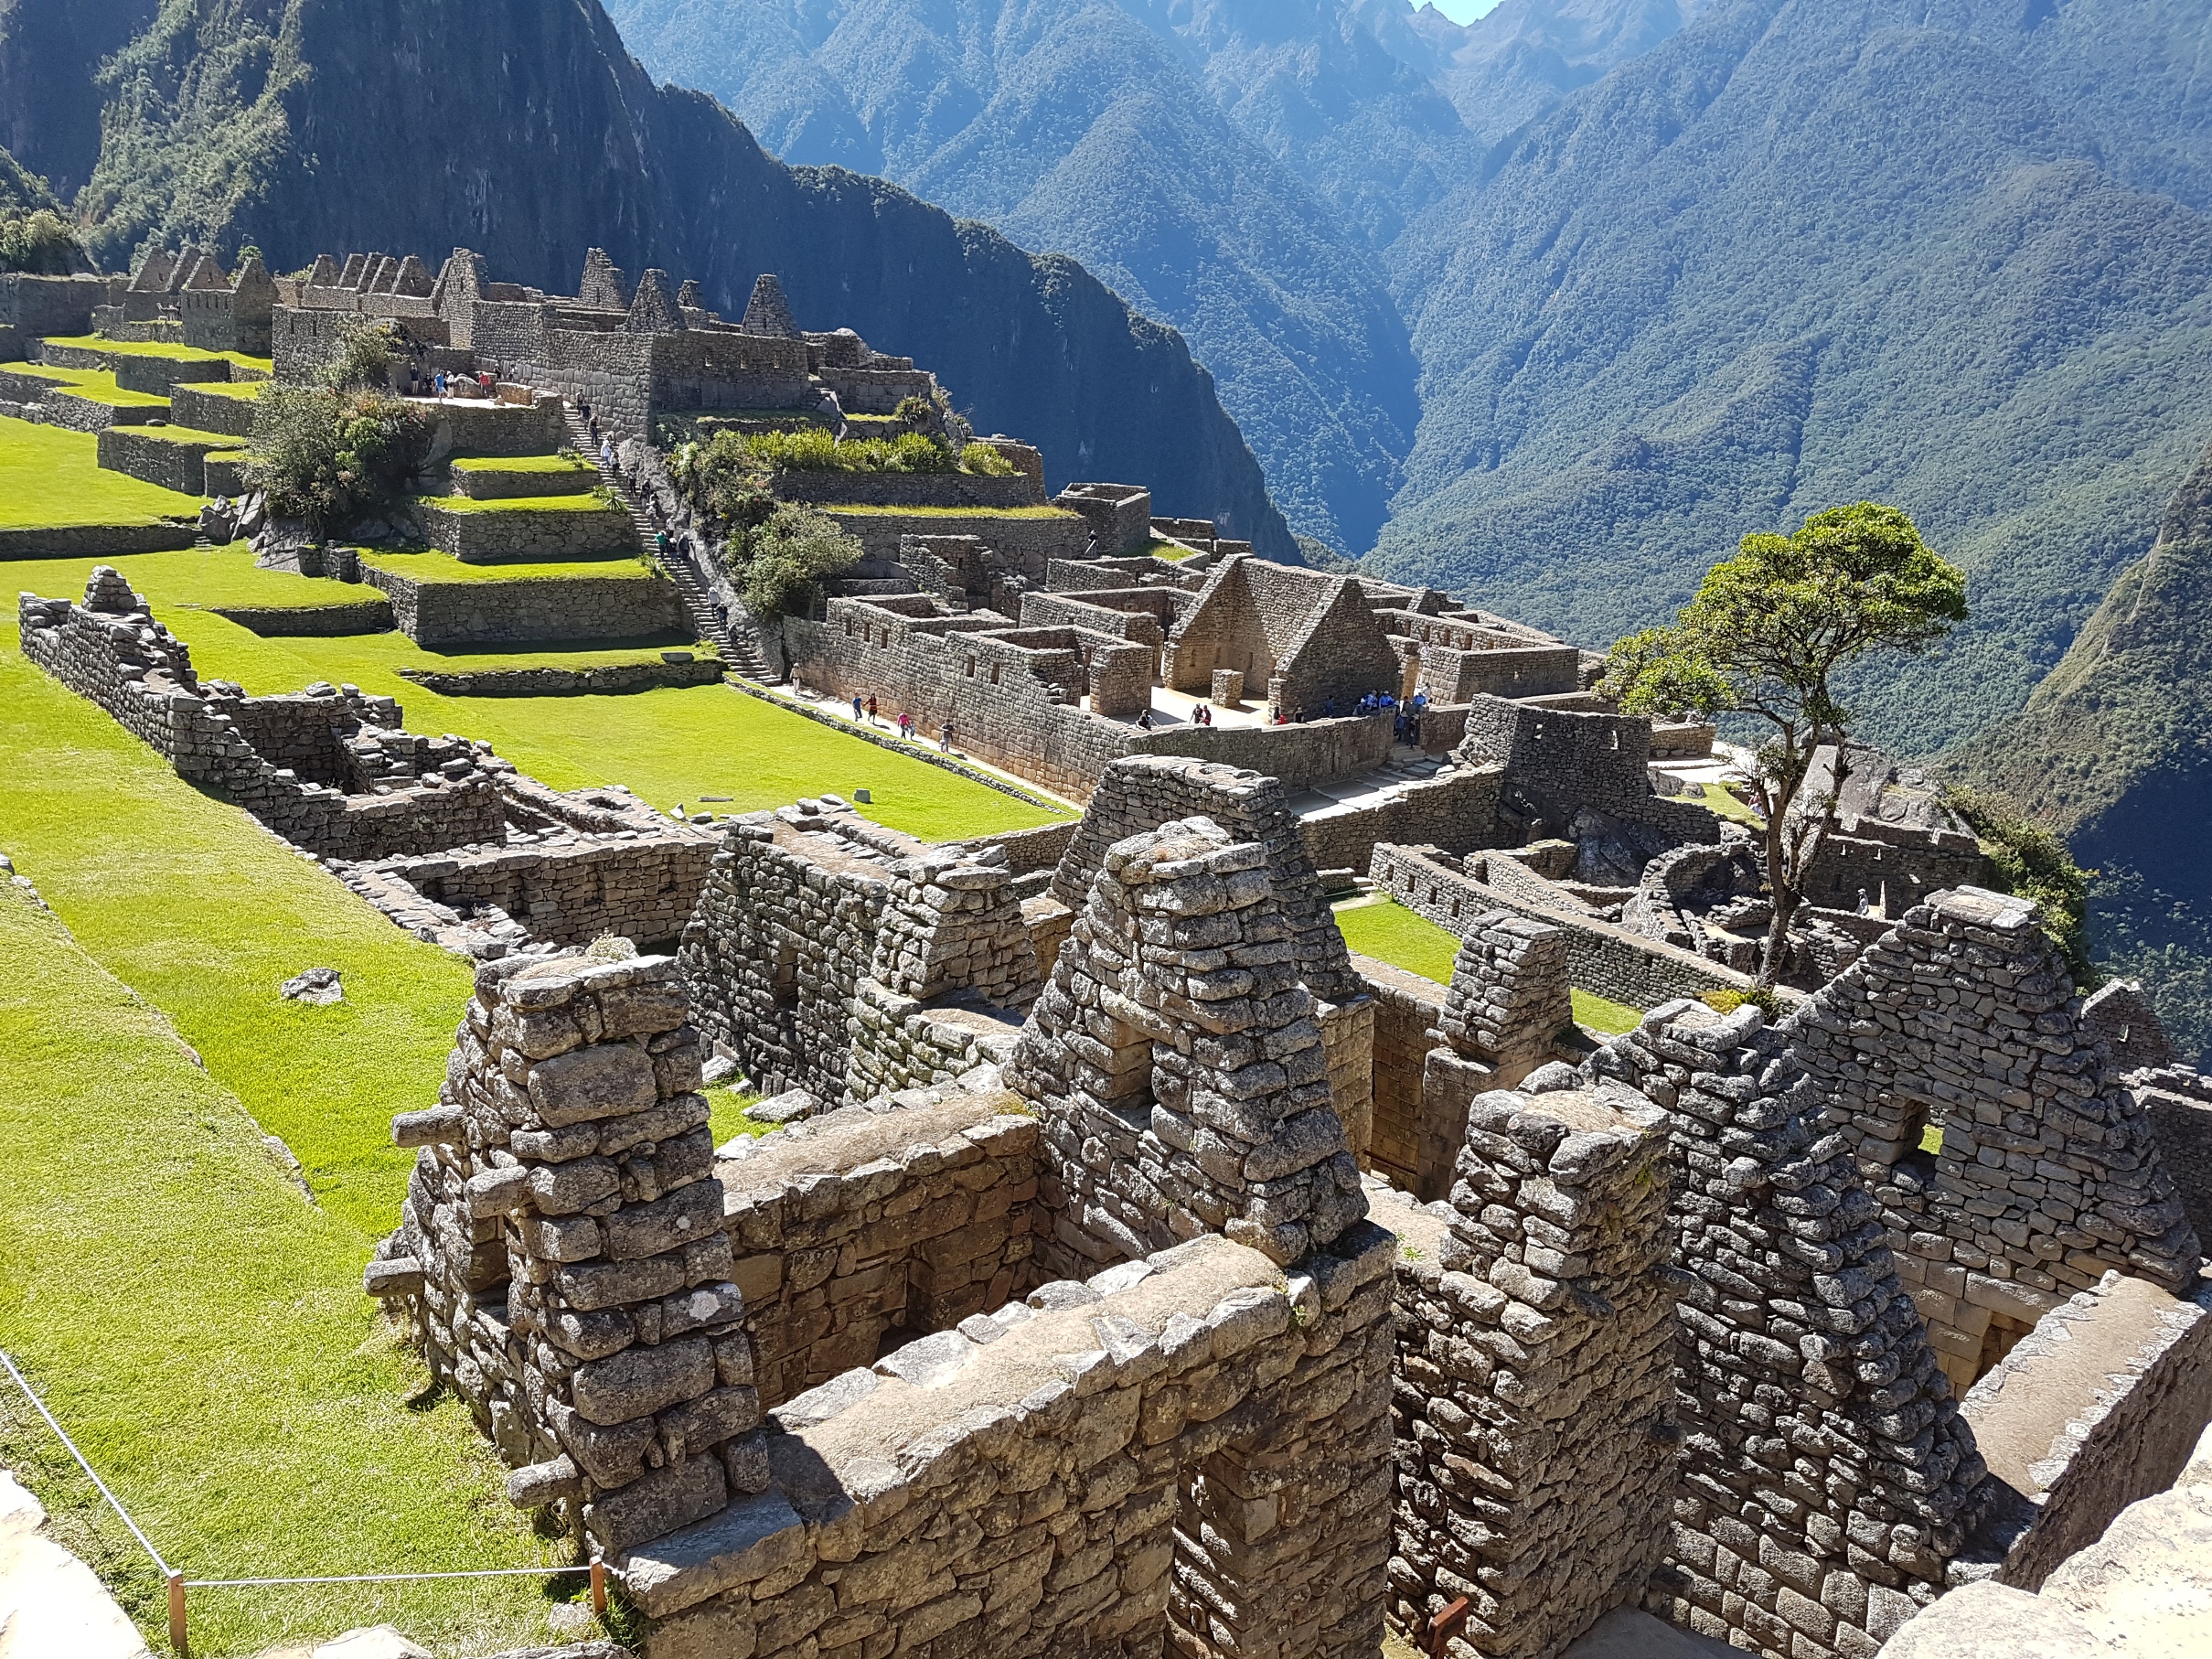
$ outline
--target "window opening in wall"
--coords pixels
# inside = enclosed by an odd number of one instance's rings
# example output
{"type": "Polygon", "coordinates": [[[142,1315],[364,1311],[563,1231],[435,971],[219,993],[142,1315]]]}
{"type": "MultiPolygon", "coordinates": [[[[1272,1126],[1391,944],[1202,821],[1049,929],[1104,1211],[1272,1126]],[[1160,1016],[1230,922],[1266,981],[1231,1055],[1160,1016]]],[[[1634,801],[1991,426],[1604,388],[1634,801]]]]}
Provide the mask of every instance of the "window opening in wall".
{"type": "Polygon", "coordinates": [[[777,944],[772,977],[772,993],[775,1004],[780,1010],[793,1010],[797,1006],[799,987],[796,946],[795,941],[784,941],[777,944]]]}
{"type": "Polygon", "coordinates": [[[1942,1144],[1942,1128],[1931,1120],[1931,1108],[1926,1102],[1907,1101],[1895,1167],[1927,1185],[1934,1182],[1942,1144]]]}
{"type": "Polygon", "coordinates": [[[966,660],[966,673],[967,677],[972,678],[976,676],[977,663],[976,659],[971,657],[966,660]]]}
{"type": "Polygon", "coordinates": [[[2021,1340],[2032,1332],[2032,1326],[2004,1314],[1993,1312],[1988,1326],[1983,1333],[1982,1348],[1975,1364],[1975,1381],[1979,1380],[1999,1365],[2021,1340]]]}

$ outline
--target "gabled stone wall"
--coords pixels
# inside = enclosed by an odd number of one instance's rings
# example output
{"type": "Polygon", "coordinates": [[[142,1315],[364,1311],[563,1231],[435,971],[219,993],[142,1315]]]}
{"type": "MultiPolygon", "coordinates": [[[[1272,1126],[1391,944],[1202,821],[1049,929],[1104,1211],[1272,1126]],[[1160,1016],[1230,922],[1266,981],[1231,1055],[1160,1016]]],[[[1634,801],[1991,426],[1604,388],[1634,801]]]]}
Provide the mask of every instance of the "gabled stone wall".
{"type": "Polygon", "coordinates": [[[1888,1632],[1939,1594],[1974,1515],[1970,1500],[1986,1471],[1892,1253],[1879,1208],[1800,1052],[1811,1011],[1769,1029],[1756,1006],[1722,1017],[1695,1003],[1669,1003],[1594,1058],[1595,1075],[1626,1084],[1664,1108],[1672,1148],[1682,1463],[1669,1566],[1656,1581],[1655,1606],[1698,1632],[1775,1654],[1870,1656],[1888,1632]]]}
{"type": "Polygon", "coordinates": [[[1043,1201],[1054,1222],[1044,1259],[1085,1270],[1217,1231],[1286,1264],[1324,1246],[1365,1214],[1365,1201],[1331,1090],[1317,1003],[1303,973],[1290,920],[1276,898],[1267,849],[1202,819],[1170,823],[1117,843],[1107,853],[1007,1073],[1009,1085],[1036,1106],[1044,1121],[1043,1201]]]}

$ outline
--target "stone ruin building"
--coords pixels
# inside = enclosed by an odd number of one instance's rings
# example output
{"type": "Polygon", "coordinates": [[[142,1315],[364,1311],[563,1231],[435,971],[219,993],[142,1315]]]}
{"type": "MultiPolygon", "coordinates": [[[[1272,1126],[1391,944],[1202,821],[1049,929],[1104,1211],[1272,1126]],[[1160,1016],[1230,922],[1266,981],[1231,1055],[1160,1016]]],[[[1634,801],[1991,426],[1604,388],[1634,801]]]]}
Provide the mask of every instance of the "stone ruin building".
{"type": "Polygon", "coordinates": [[[27,660],[106,712],[188,780],[242,808],[409,930],[479,958],[585,943],[610,932],[647,942],[675,939],[696,904],[715,846],[708,830],[674,822],[617,788],[557,792],[521,774],[481,743],[407,733],[396,701],[320,683],[298,694],[252,697],[233,682],[199,680],[188,653],[113,568],[95,569],[82,603],[20,596],[20,646],[27,660]]]}
{"type": "MultiPolygon", "coordinates": [[[[96,572],[82,602],[22,597],[26,656],[409,927],[479,964],[442,1095],[394,1118],[417,1163],[402,1215],[367,1278],[511,1467],[508,1493],[612,1563],[656,1659],[814,1659],[847,1654],[1373,1654],[1384,1633],[1452,1659],[1549,1659],[1649,1619],[1780,1659],[1862,1659],[1970,1592],[2037,1600],[2125,1509],[2176,1477],[2212,1407],[2212,1082],[2183,1065],[2129,987],[2081,999],[2031,905],[1985,890],[1981,850],[1907,779],[1858,755],[1775,1016],[1704,999],[1746,989],[1766,915],[1750,843],[1683,788],[1715,733],[1619,715],[1594,695],[1595,658],[1437,593],[1280,566],[1127,486],[1076,484],[1047,502],[1036,452],[999,440],[1018,473],[871,505],[864,561],[817,615],[762,632],[762,653],[817,694],[875,693],[993,762],[1085,802],[1080,822],[936,846],[880,828],[832,796],[723,822],[675,822],[614,788],[553,792],[467,740],[405,733],[396,703],[340,686],[261,699],[208,680],[114,571],[96,572]],[[1462,940],[1448,986],[1352,955],[1328,907],[1361,876],[1462,940]],[[774,1132],[715,1147],[702,1083],[746,1076],[774,1132]],[[1577,988],[1650,1011],[1611,1040],[1575,1023],[1577,988]],[[1359,701],[1423,695],[1410,734],[1359,701]]],[[[460,252],[443,266],[360,254],[275,284],[269,327],[280,373],[305,373],[355,315],[393,321],[417,367],[497,367],[511,403],[485,409],[547,437],[586,398],[624,437],[624,467],[657,522],[689,523],[645,442],[658,419],[885,412],[935,380],[844,335],[801,335],[772,278],[736,325],[594,254],[572,297],[497,284],[460,252]]],[[[223,302],[205,257],[143,267],[110,329],[212,329],[223,302]]]]}
{"type": "Polygon", "coordinates": [[[2212,1287],[2149,1108],[2153,1073],[2124,1069],[2026,903],[1965,886],[1929,895],[1780,1020],[1677,997],[1602,1044],[1571,1025],[1569,930],[1502,907],[1468,917],[1451,985],[1427,988],[1344,951],[1281,782],[1186,756],[1111,762],[1077,830],[925,848],[818,802],[731,823],[678,957],[486,962],[440,1102],[395,1121],[419,1164],[403,1218],[369,1276],[513,1464],[513,1501],[549,1511],[615,1567],[657,1656],[926,1652],[1373,1654],[1386,1630],[1436,1654],[1552,1659],[1601,1622],[1656,1618],[1765,1654],[1869,1655],[1943,1595],[1984,1579],[2031,1589],[2128,1504],[2175,1477],[2212,1407],[2212,1287]],[[811,1097],[806,1120],[713,1150],[695,1088],[708,1052],[811,1097]],[[1421,1147],[1410,1170],[1377,1155],[1394,1139],[1421,1147]]]}

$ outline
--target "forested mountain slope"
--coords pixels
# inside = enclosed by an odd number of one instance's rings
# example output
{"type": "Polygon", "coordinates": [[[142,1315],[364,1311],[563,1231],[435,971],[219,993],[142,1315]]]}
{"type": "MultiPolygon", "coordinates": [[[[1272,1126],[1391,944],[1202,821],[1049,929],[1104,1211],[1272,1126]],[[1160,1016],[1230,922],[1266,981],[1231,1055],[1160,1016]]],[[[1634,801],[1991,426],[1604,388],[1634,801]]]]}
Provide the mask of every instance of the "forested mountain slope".
{"type": "Polygon", "coordinates": [[[1868,706],[1877,735],[1908,752],[1927,753],[2017,710],[2124,566],[2148,550],[2172,483],[2212,433],[2212,80],[2198,71],[2212,43],[2212,8],[2185,0],[1713,0],[1690,26],[1534,123],[1487,175],[1436,208],[1400,243],[1395,280],[1423,363],[1423,419],[1395,519],[1373,562],[1597,643],[1665,614],[1744,530],[1785,526],[1835,502],[1876,496],[1914,511],[1937,547],[1970,568],[1975,619],[1950,650],[1889,676],[1868,706]]]}
{"type": "Polygon", "coordinates": [[[1969,746],[1957,759],[1971,777],[2000,787],[2067,837],[2079,862],[2101,872],[2094,891],[2094,943],[2105,968],[2143,979],[2178,1044],[2193,1054],[2212,1051],[2212,869],[2204,826],[2212,820],[2212,450],[2206,451],[2169,504],[2153,551],[2127,569],[2021,713],[1969,746]]]}
{"type": "MultiPolygon", "coordinates": [[[[100,16],[118,28],[91,55],[117,54],[98,86],[89,65],[77,0],[16,0],[0,16],[8,98],[74,101],[99,112],[102,143],[77,205],[93,248],[113,265],[149,238],[261,247],[275,269],[297,268],[323,251],[379,248],[437,257],[458,243],[484,252],[499,276],[572,292],[587,246],[602,245],[631,271],[653,264],[701,282],[710,305],[739,312],[758,273],[778,271],[805,326],[853,326],[882,348],[912,355],[941,373],[982,429],[1016,432],[1042,445],[1053,483],[1102,475],[1150,482],[1163,511],[1213,517],[1276,554],[1296,555],[1249,450],[1176,333],[1136,315],[1070,258],[1034,258],[983,225],[963,224],[892,186],[839,170],[790,169],[765,155],[741,124],[704,95],[658,89],[631,58],[595,0],[168,0],[137,34],[123,5],[100,16]]],[[[0,109],[0,131],[19,124],[15,102],[0,109]]]]}
{"type": "MultiPolygon", "coordinates": [[[[1140,310],[1184,331],[1265,466],[1272,488],[1296,528],[1349,551],[1363,551],[1379,530],[1416,421],[1414,362],[1380,262],[1320,196],[1223,111],[1175,45],[1108,0],[614,0],[610,9],[629,44],[657,75],[721,98],[787,161],[840,163],[882,172],[953,212],[983,219],[1025,247],[1069,252],[1140,310]]],[[[1415,79],[1377,47],[1372,70],[1415,79]]],[[[1449,103],[1435,98],[1438,120],[1458,132],[1449,103]]],[[[1292,10],[1314,10],[1313,0],[1268,0],[1292,10]]]]}

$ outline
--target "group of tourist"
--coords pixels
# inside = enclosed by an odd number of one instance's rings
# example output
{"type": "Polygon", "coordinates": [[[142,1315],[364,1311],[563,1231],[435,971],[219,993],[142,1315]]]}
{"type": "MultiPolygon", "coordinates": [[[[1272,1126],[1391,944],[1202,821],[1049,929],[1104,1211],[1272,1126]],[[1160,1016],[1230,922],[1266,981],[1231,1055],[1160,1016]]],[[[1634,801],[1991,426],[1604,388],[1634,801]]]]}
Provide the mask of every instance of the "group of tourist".
{"type": "MultiPolygon", "coordinates": [[[[850,699],[853,722],[872,726],[882,724],[878,699],[871,694],[864,698],[856,692],[850,699]]],[[[901,710],[894,723],[902,741],[912,742],[916,722],[910,712],[901,710]]],[[[949,720],[941,725],[939,746],[942,753],[954,753],[955,727],[949,720]]]]}
{"type": "MultiPolygon", "coordinates": [[[[1390,693],[1369,693],[1360,698],[1352,713],[1363,718],[1385,713],[1393,718],[1395,742],[1411,744],[1419,742],[1419,719],[1428,701],[1426,692],[1416,691],[1411,699],[1402,700],[1390,693]]],[[[1302,705],[1277,705],[1270,710],[1270,724],[1304,723],[1309,717],[1302,705]]],[[[1338,716],[1337,701],[1332,695],[1325,699],[1319,718],[1332,719],[1338,716]]]]}

